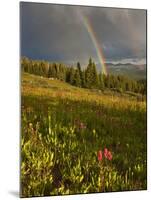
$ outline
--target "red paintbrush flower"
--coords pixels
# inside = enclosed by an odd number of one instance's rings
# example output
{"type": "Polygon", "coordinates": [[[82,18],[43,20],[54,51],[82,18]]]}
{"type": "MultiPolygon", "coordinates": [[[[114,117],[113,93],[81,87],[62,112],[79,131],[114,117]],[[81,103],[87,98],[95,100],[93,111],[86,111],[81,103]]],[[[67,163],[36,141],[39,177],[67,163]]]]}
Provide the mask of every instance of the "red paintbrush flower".
{"type": "Polygon", "coordinates": [[[104,150],[104,157],[108,159],[108,160],[112,160],[112,153],[109,151],[108,150],[106,147],[104,150]]]}
{"type": "Polygon", "coordinates": [[[112,160],[112,154],[109,150],[108,152],[108,157],[107,155],[108,159],[108,160],[112,160]]]}
{"type": "Polygon", "coordinates": [[[107,158],[108,158],[108,149],[106,147],[104,150],[104,157],[107,158]]]}
{"type": "Polygon", "coordinates": [[[98,153],[98,160],[101,161],[103,157],[103,155],[101,149],[98,153]]]}

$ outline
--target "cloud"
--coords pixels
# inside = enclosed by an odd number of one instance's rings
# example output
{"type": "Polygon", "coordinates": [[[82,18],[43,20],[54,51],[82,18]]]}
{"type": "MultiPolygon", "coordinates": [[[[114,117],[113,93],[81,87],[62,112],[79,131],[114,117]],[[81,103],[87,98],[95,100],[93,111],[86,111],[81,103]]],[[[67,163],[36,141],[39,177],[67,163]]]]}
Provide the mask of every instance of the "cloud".
{"type": "Polygon", "coordinates": [[[104,54],[107,59],[116,58],[126,58],[133,57],[142,58],[146,56],[146,14],[145,10],[139,10],[104,8],[60,5],[46,4],[22,2],[21,7],[21,55],[27,56],[36,59],[42,59],[64,61],[74,61],[78,60],[84,62],[91,56],[97,60],[96,52],[93,44],[81,20],[81,13],[86,16],[89,20],[97,37],[98,44],[102,47],[104,54]]]}

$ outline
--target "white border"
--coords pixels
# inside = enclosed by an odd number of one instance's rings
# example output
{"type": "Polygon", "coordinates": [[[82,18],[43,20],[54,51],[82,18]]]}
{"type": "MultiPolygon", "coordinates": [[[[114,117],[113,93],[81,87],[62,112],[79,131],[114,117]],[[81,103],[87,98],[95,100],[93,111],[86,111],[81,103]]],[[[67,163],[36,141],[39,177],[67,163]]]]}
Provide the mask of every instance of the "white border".
{"type": "MultiPolygon", "coordinates": [[[[0,199],[7,200],[18,198],[19,186],[19,125],[20,121],[19,110],[19,83],[20,85],[19,76],[19,0],[2,0],[0,6],[0,53],[1,57],[0,64],[0,199]]],[[[148,9],[148,81],[148,148],[148,191],[134,192],[121,192],[113,193],[97,194],[81,195],[77,195],[54,197],[44,197],[43,199],[74,199],[72,200],[81,199],[100,199],[107,200],[112,198],[112,200],[120,198],[126,200],[131,198],[135,198],[139,200],[148,199],[151,191],[151,164],[151,154],[150,156],[151,148],[151,135],[150,137],[151,129],[151,123],[149,122],[151,110],[151,91],[150,93],[151,84],[150,79],[151,81],[151,52],[149,48],[149,44],[151,44],[151,40],[149,36],[151,32],[149,24],[151,20],[151,8],[149,0],[137,1],[139,0],[125,0],[127,1],[113,0],[59,0],[55,1],[41,0],[40,2],[57,3],[65,4],[84,5],[103,6],[112,7],[135,8],[148,9]]],[[[38,0],[32,0],[32,2],[39,2],[38,0]]],[[[40,199],[42,198],[34,198],[36,199],[40,199]]]]}

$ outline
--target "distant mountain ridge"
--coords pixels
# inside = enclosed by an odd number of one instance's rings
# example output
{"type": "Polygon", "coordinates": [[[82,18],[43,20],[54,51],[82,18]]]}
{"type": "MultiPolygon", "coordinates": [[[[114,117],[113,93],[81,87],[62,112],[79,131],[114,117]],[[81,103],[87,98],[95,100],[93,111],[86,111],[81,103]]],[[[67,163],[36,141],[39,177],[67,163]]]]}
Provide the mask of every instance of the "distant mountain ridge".
{"type": "MultiPolygon", "coordinates": [[[[141,64],[125,63],[117,63],[107,62],[109,63],[104,63],[106,64],[107,72],[111,74],[118,75],[118,74],[127,76],[131,78],[133,78],[137,80],[142,79],[146,79],[146,64],[141,64]]],[[[95,65],[97,66],[97,70],[100,71],[101,71],[101,68],[99,64],[95,65]]]]}

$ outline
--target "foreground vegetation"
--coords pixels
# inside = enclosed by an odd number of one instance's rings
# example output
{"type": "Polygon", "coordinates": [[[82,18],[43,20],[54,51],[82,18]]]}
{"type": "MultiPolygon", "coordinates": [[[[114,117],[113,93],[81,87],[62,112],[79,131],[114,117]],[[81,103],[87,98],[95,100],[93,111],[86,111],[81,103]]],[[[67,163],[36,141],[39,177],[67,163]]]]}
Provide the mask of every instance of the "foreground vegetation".
{"type": "Polygon", "coordinates": [[[146,104],[145,99],[142,95],[130,92],[124,93],[108,90],[85,89],[72,86],[60,80],[50,80],[46,78],[25,73],[22,73],[22,96],[21,103],[22,107],[21,136],[21,196],[23,197],[81,193],[102,192],[114,191],[137,190],[146,189],[147,185],[146,162],[147,157],[146,153],[146,104]]]}

